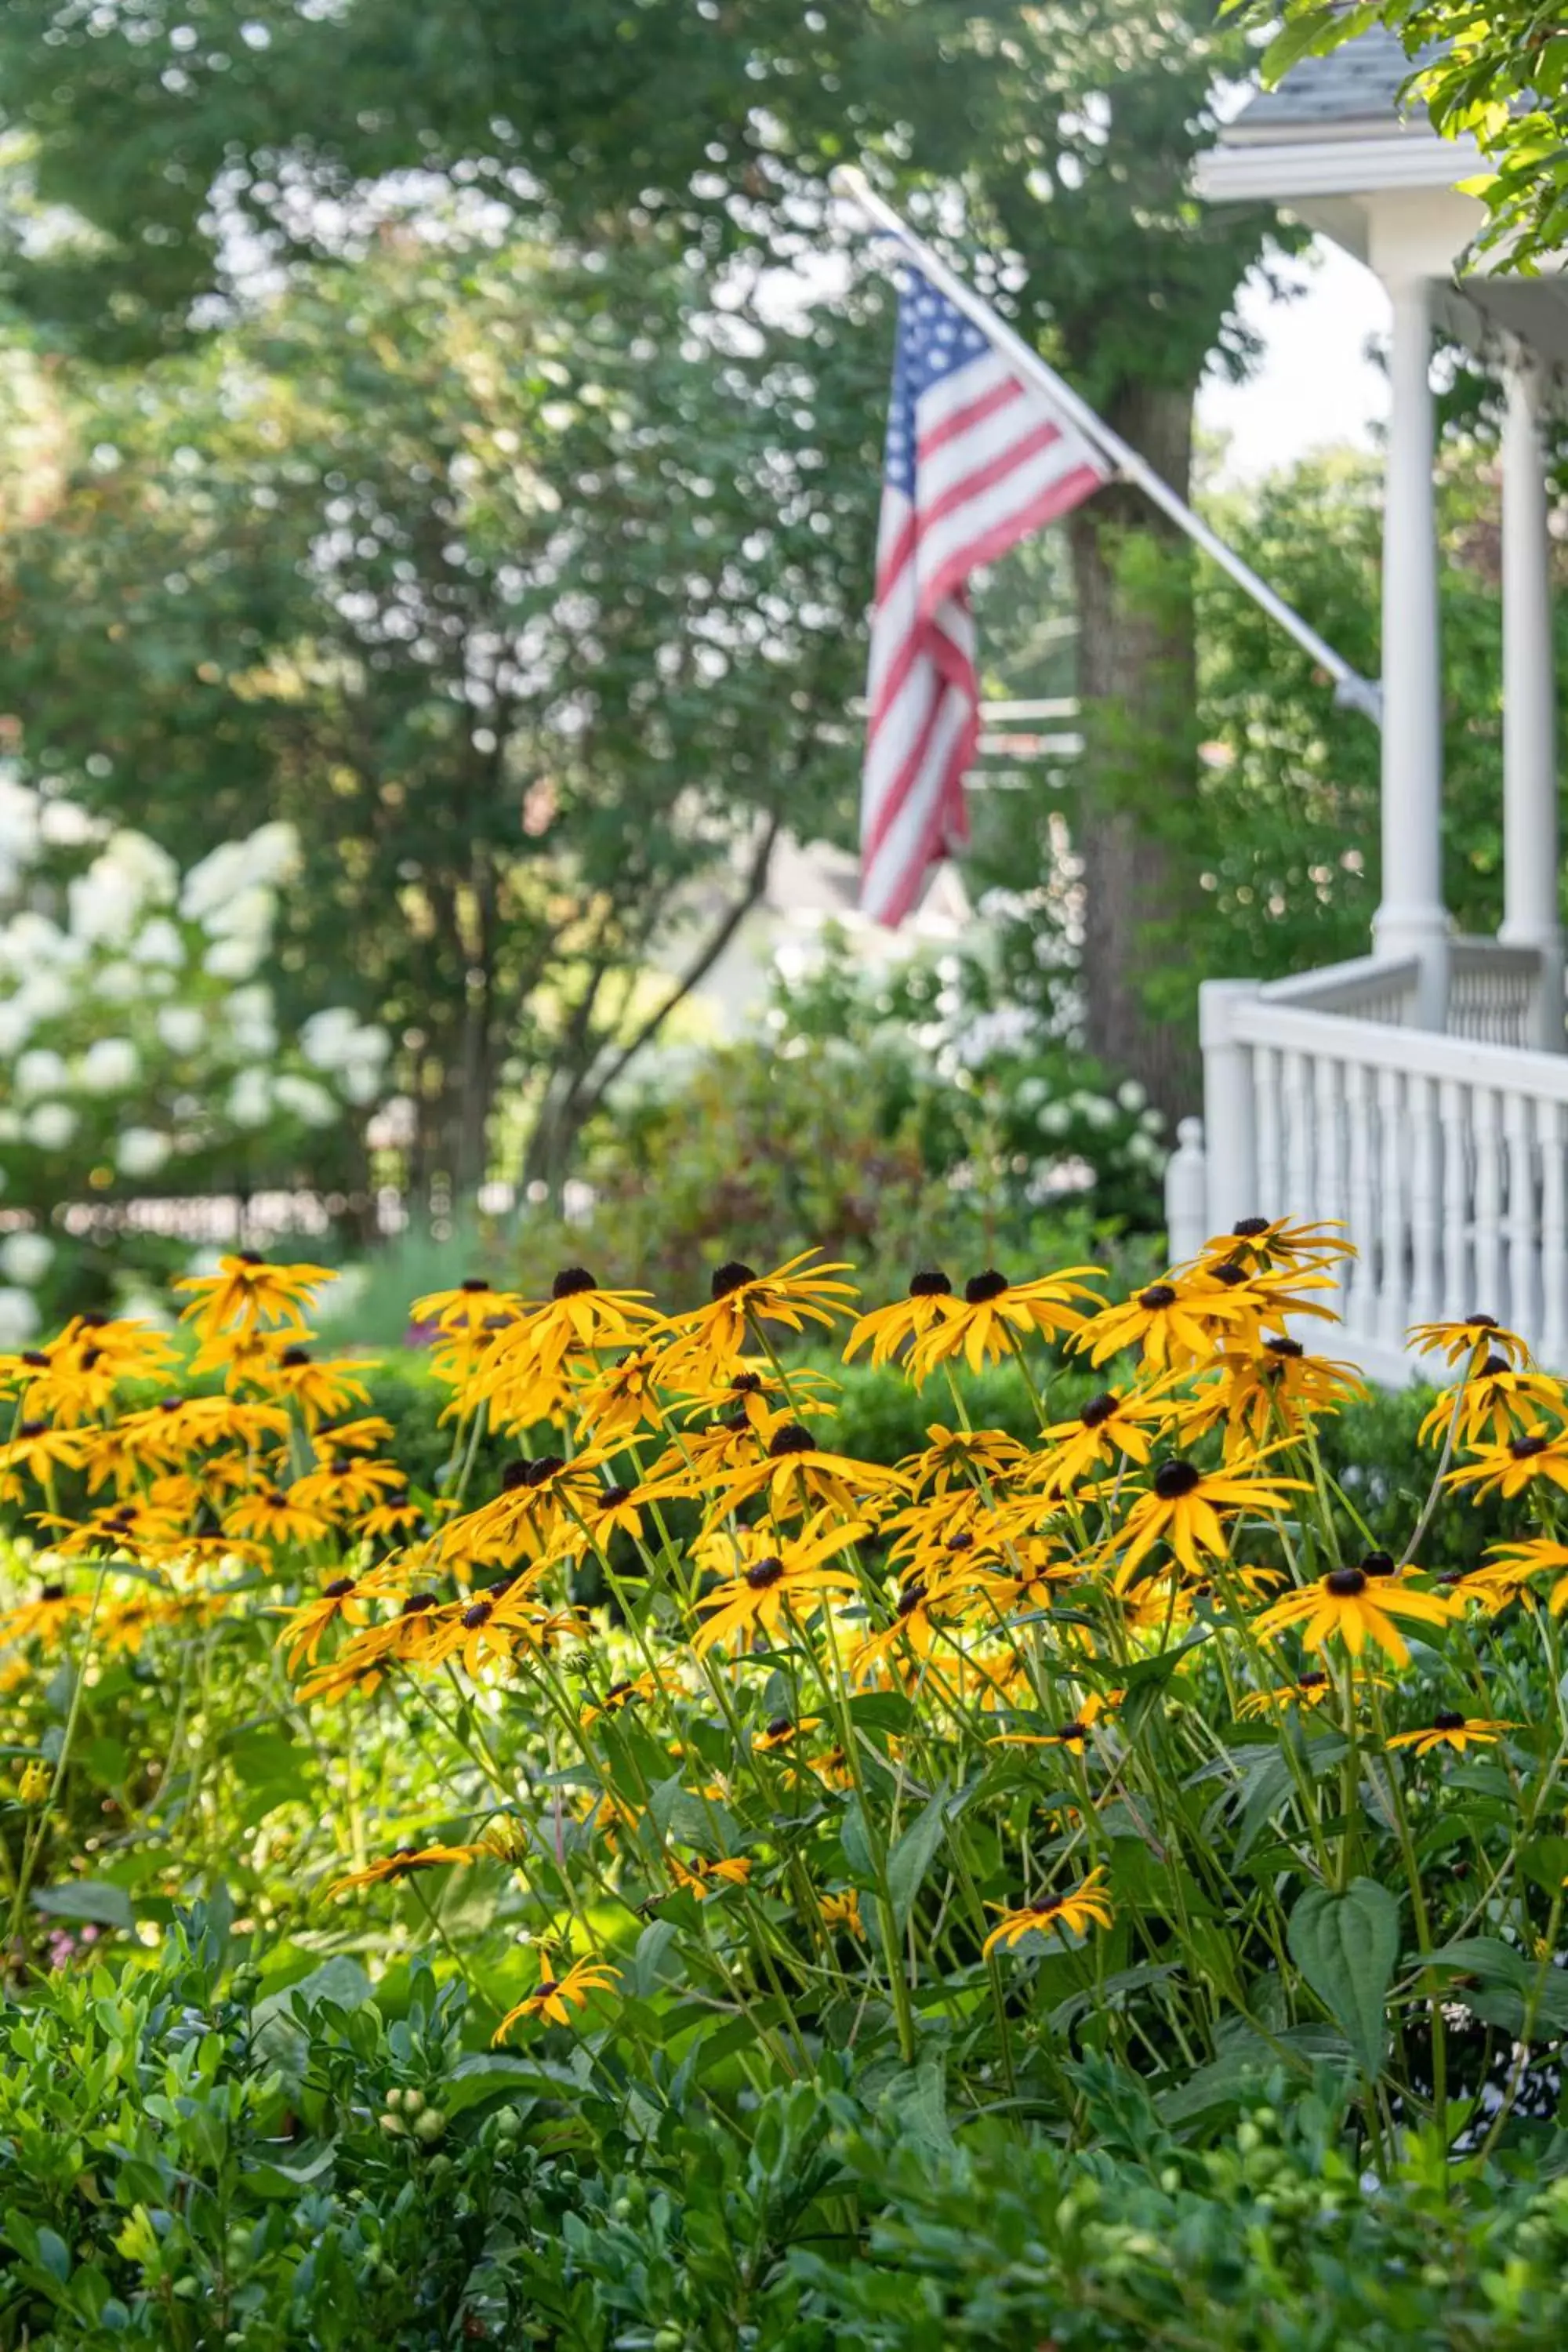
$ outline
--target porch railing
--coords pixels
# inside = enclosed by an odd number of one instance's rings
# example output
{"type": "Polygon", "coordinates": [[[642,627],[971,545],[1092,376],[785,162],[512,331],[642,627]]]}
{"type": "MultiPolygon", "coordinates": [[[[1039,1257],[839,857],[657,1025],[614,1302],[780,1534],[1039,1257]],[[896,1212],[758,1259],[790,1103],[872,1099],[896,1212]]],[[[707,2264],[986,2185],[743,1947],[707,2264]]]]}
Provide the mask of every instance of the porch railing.
{"type": "Polygon", "coordinates": [[[1344,1324],[1333,1341],[1380,1379],[1407,1379],[1418,1368],[1405,1347],[1409,1325],[1486,1310],[1521,1332],[1544,1363],[1568,1370],[1568,1055],[1527,1048],[1537,964],[1532,951],[1468,941],[1454,944],[1447,1034],[1411,1026],[1415,967],[1373,960],[1281,983],[1212,982],[1203,990],[1205,1118],[1184,1123],[1167,1182],[1173,1257],[1182,1259],[1249,1213],[1342,1220],[1358,1253],[1331,1297],[1344,1324]]]}

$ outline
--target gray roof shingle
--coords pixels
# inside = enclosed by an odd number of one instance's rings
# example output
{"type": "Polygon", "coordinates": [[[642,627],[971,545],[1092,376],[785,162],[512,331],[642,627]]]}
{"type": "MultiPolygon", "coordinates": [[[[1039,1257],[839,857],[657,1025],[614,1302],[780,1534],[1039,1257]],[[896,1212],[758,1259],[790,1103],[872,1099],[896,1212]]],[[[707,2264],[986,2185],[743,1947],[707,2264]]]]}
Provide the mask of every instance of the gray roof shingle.
{"type": "Polygon", "coordinates": [[[1276,89],[1257,92],[1222,136],[1223,142],[1289,137],[1317,126],[1348,127],[1358,123],[1392,125],[1401,115],[1396,95],[1415,68],[1397,37],[1384,27],[1375,26],[1325,57],[1305,58],[1289,71],[1276,89]]]}

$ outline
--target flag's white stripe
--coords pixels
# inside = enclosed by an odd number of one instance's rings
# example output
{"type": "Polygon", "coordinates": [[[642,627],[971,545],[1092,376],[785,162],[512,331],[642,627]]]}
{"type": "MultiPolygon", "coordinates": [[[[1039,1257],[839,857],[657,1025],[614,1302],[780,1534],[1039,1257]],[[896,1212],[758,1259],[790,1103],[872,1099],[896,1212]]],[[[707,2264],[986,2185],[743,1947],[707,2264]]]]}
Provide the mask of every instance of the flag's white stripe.
{"type": "Polygon", "coordinates": [[[1055,441],[984,491],[952,509],[929,532],[921,530],[916,562],[923,593],[928,592],[955,555],[984,538],[1011,514],[1029,507],[1048,488],[1077,469],[1084,461],[1081,453],[1055,441]]]}
{"type": "Polygon", "coordinates": [[[965,696],[949,688],[925,757],[895,820],[866,869],[862,882],[862,904],[875,916],[896,906],[910,884],[911,865],[921,857],[924,835],[947,788],[948,772],[968,721],[970,706],[965,696]]]}
{"type": "MultiPolygon", "coordinates": [[[[1041,405],[1018,402],[1005,411],[985,419],[942,447],[922,464],[919,515],[921,539],[942,523],[953,502],[963,498],[965,486],[975,476],[1005,462],[1012,452],[1019,452],[1019,464],[1026,462],[1025,445],[1043,432],[1053,436],[1052,446],[1060,439],[1059,428],[1041,405]]],[[[1081,454],[1085,461],[1090,457],[1086,447],[1081,454]]]]}
{"type": "MultiPolygon", "coordinates": [[[[914,749],[931,706],[933,692],[945,680],[922,644],[881,718],[874,720],[868,745],[863,782],[862,803],[868,830],[886,794],[891,791],[914,749]]],[[[959,659],[972,664],[974,640],[972,615],[955,600],[948,599],[931,621],[951,642],[959,659]]]]}
{"type": "Polygon", "coordinates": [[[919,394],[915,417],[917,442],[928,437],[951,417],[975,402],[1001,383],[1018,381],[1013,370],[994,352],[988,351],[951,373],[938,377],[919,394]]]}

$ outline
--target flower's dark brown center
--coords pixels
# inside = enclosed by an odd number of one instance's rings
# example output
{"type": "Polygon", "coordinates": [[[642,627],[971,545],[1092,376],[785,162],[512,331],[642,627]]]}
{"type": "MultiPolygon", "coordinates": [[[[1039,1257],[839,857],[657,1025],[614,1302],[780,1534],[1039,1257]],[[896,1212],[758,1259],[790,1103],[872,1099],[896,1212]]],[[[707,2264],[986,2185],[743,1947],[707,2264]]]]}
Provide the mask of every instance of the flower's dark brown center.
{"type": "Polygon", "coordinates": [[[480,1295],[489,1292],[492,1286],[489,1279],[481,1276],[470,1276],[463,1279],[458,1286],[462,1293],[469,1295],[480,1295]]]}
{"type": "Polygon", "coordinates": [[[40,1601],[57,1601],[66,1598],[66,1586],[59,1582],[46,1582],[40,1586],[38,1596],[40,1601]]]}
{"type": "Polygon", "coordinates": [[[476,1601],[464,1612],[461,1618],[462,1626],[467,1630],[479,1630],[486,1624],[493,1613],[494,1605],[489,1599],[482,1599],[476,1601]]]}
{"type": "Polygon", "coordinates": [[[1171,1459],[1159,1465],[1152,1481],[1154,1494],[1161,1499],[1167,1502],[1178,1500],[1193,1493],[1200,1484],[1202,1474],[1194,1465],[1184,1460],[1171,1459]]]}
{"type": "Polygon", "coordinates": [[[1482,1311],[1475,1311],[1465,1318],[1465,1328],[1478,1331],[1499,1329],[1498,1318],[1494,1315],[1482,1311]]]}
{"type": "Polygon", "coordinates": [[[559,1980],[552,1979],[542,1979],[532,1998],[536,2000],[545,2000],[554,1995],[559,1990],[559,1980]]]}
{"type": "Polygon", "coordinates": [[[354,1589],[354,1579],[348,1577],[341,1577],[329,1583],[324,1589],[324,1597],[335,1600],[353,1592],[354,1589]]]}
{"type": "Polygon", "coordinates": [[[1266,1352],[1277,1358],[1293,1360],[1303,1359],[1305,1352],[1302,1343],[1289,1337],[1271,1337],[1265,1339],[1263,1345],[1266,1352]]]}
{"type": "Polygon", "coordinates": [[[769,1443],[768,1453],[771,1459],[816,1451],[816,1441],[811,1432],[799,1423],[790,1423],[779,1429],[769,1443]]]}
{"type": "Polygon", "coordinates": [[[1221,1286],[1228,1288],[1241,1286],[1249,1279],[1247,1268],[1232,1261],[1227,1261],[1211,1269],[1211,1278],[1221,1286]]]}
{"type": "Polygon", "coordinates": [[[927,1589],[923,1581],[915,1579],[900,1593],[896,1606],[896,1615],[901,1619],[912,1613],[925,1600],[927,1589]]]}
{"type": "Polygon", "coordinates": [[[917,1271],[911,1277],[909,1284],[909,1297],[915,1297],[951,1296],[952,1287],[949,1276],[940,1269],[931,1268],[917,1271]]]}
{"type": "Polygon", "coordinates": [[[1232,1232],[1236,1237],[1243,1239],[1255,1239],[1268,1231],[1269,1220],[1261,1216],[1253,1215],[1242,1218],[1233,1225],[1232,1232]]]}
{"type": "Polygon", "coordinates": [[[944,1538],[945,1549],[954,1552],[963,1552],[973,1548],[975,1539],[973,1534],[963,1530],[959,1530],[944,1538]]]}
{"type": "Polygon", "coordinates": [[[710,1277],[710,1297],[716,1302],[745,1286],[756,1282],[758,1277],[754,1269],[742,1261],[726,1261],[716,1269],[710,1277]]]}
{"type": "Polygon", "coordinates": [[[291,1347],[283,1352],[279,1360],[280,1365],[285,1368],[297,1368],[310,1364],[312,1360],[308,1349],[302,1347],[291,1347]]]}
{"type": "Polygon", "coordinates": [[[618,1509],[628,1501],[635,1491],[633,1487],[623,1485],[614,1485],[605,1488],[599,1499],[601,1507],[607,1510],[618,1509]]]}
{"type": "Polygon", "coordinates": [[[503,1492],[515,1491],[524,1485],[531,1465],[525,1461],[510,1462],[503,1470],[500,1484],[503,1492]]]}
{"type": "Polygon", "coordinates": [[[765,1735],[770,1740],[781,1741],[792,1735],[795,1727],[791,1717],[786,1715],[780,1715],[771,1719],[766,1727],[765,1735]]]}
{"type": "Polygon", "coordinates": [[[265,1264],[263,1256],[258,1253],[244,1249],[237,1254],[239,1263],[249,1267],[258,1267],[265,1264]]]}
{"type": "Polygon", "coordinates": [[[1303,1691],[1316,1690],[1326,1686],[1329,1680],[1327,1673],[1321,1670],[1308,1670],[1301,1675],[1298,1687],[1303,1691]]]}
{"type": "Polygon", "coordinates": [[[1089,1400],[1083,1407],[1079,1418],[1083,1427],[1091,1430],[1100,1427],[1114,1415],[1120,1407],[1121,1400],[1115,1392],[1104,1391],[1089,1400]]]}
{"type": "Polygon", "coordinates": [[[573,1296],[597,1289],[598,1285],[595,1276],[582,1265],[561,1269],[552,1279],[551,1294],[553,1300],[560,1301],[573,1296]]]}
{"type": "Polygon", "coordinates": [[[964,1288],[964,1298],[966,1303],[972,1306],[981,1305],[1003,1295],[1009,1286],[1007,1278],[995,1269],[989,1269],[967,1280],[964,1288]]]}
{"type": "Polygon", "coordinates": [[[1328,1593],[1337,1599],[1348,1600],[1359,1597],[1366,1591],[1369,1579],[1360,1567],[1343,1567],[1330,1572],[1323,1580],[1323,1585],[1328,1593]]]}
{"type": "Polygon", "coordinates": [[[740,1406],[730,1414],[718,1416],[718,1425],[729,1431],[739,1433],[749,1430],[752,1424],[744,1407],[740,1406]]]}
{"type": "Polygon", "coordinates": [[[89,1348],[83,1351],[80,1360],[80,1369],[85,1371],[92,1371],[103,1360],[103,1351],[97,1348],[89,1348]]]}
{"type": "Polygon", "coordinates": [[[35,1439],[47,1433],[48,1425],[43,1419],[31,1419],[21,1422],[17,1433],[22,1438],[27,1440],[35,1439]]]}
{"type": "Polygon", "coordinates": [[[403,1616],[407,1616],[424,1613],[437,1606],[437,1597],[435,1593],[423,1592],[411,1595],[403,1602],[399,1614],[403,1616]]]}
{"type": "Polygon", "coordinates": [[[1076,1718],[1059,1727],[1056,1736],[1063,1743],[1084,1742],[1089,1735],[1090,1727],[1079,1718],[1076,1718]]]}
{"type": "Polygon", "coordinates": [[[355,1465],[353,1457],[344,1455],[336,1455],[331,1458],[329,1467],[329,1475],[335,1478],[342,1478],[350,1475],[354,1469],[355,1465]]]}
{"type": "Polygon", "coordinates": [[[1463,1729],[1468,1719],[1462,1713],[1447,1710],[1436,1714],[1433,1720],[1433,1728],[1438,1732],[1450,1733],[1463,1729]]]}
{"type": "Polygon", "coordinates": [[[1508,1358],[1493,1350],[1488,1356],[1476,1377],[1495,1377],[1508,1372],[1510,1369],[1508,1358]]]}
{"type": "Polygon", "coordinates": [[[754,1591],[765,1591],[775,1585],[784,1574],[784,1564],[778,1556],[767,1556],[753,1562],[745,1571],[744,1580],[748,1587],[754,1591]]]}
{"type": "Polygon", "coordinates": [[[624,1679],[609,1685],[605,1691],[604,1704],[606,1709],[614,1709],[639,1696],[630,1680],[624,1679]]]}
{"type": "Polygon", "coordinates": [[[1549,1442],[1544,1436],[1533,1434],[1513,1439],[1510,1444],[1510,1454],[1515,1460],[1523,1460],[1535,1457],[1546,1450],[1549,1442]]]}
{"type": "Polygon", "coordinates": [[[763,1385],[762,1377],[754,1371],[745,1371],[734,1376],[730,1382],[731,1391],[742,1395],[760,1394],[763,1385]]]}
{"type": "Polygon", "coordinates": [[[563,1456],[547,1454],[537,1458],[525,1465],[522,1483],[528,1489],[537,1489],[552,1478],[566,1466],[563,1456]]]}
{"type": "Polygon", "coordinates": [[[180,1397],[172,1395],[159,1399],[158,1409],[163,1413],[172,1413],[180,1410],[183,1401],[180,1397]]]}
{"type": "Polygon", "coordinates": [[[49,1359],[44,1351],[34,1349],[24,1351],[21,1358],[23,1364],[32,1369],[47,1368],[49,1359]]]}
{"type": "Polygon", "coordinates": [[[274,1510],[284,1509],[289,1507],[289,1499],[286,1494],[275,1487],[267,1492],[263,1498],[267,1507],[274,1510]]]}
{"type": "Polygon", "coordinates": [[[1396,1564],[1392,1554],[1385,1549],[1376,1549],[1363,1556],[1359,1565],[1364,1575],[1370,1579],[1389,1577],[1396,1573],[1396,1564]]]}
{"type": "Polygon", "coordinates": [[[1161,1283],[1150,1286],[1138,1294],[1137,1304],[1147,1312],[1155,1313],[1168,1308],[1174,1304],[1177,1295],[1173,1286],[1161,1283]]]}
{"type": "Polygon", "coordinates": [[[514,1568],[489,1582],[483,1589],[490,1596],[500,1596],[510,1589],[522,1572],[521,1568],[514,1568]]]}

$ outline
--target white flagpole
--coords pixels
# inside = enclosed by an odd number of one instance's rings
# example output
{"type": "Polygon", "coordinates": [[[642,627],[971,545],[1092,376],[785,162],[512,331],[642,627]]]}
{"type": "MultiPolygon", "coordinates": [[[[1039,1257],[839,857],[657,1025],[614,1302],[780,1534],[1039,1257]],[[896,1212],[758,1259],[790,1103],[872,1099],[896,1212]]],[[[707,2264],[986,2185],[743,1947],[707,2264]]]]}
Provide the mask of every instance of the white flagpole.
{"type": "Polygon", "coordinates": [[[1120,477],[1136,484],[1334,679],[1336,702],[1357,710],[1382,726],[1381,687],[1359,675],[1176,495],[1145,460],[1100,419],[1044,360],[875,193],[858,169],[841,165],[831,174],[831,189],[897,240],[924,276],[1012,362],[1021,377],[1040,390],[1112,463],[1120,477]]]}

